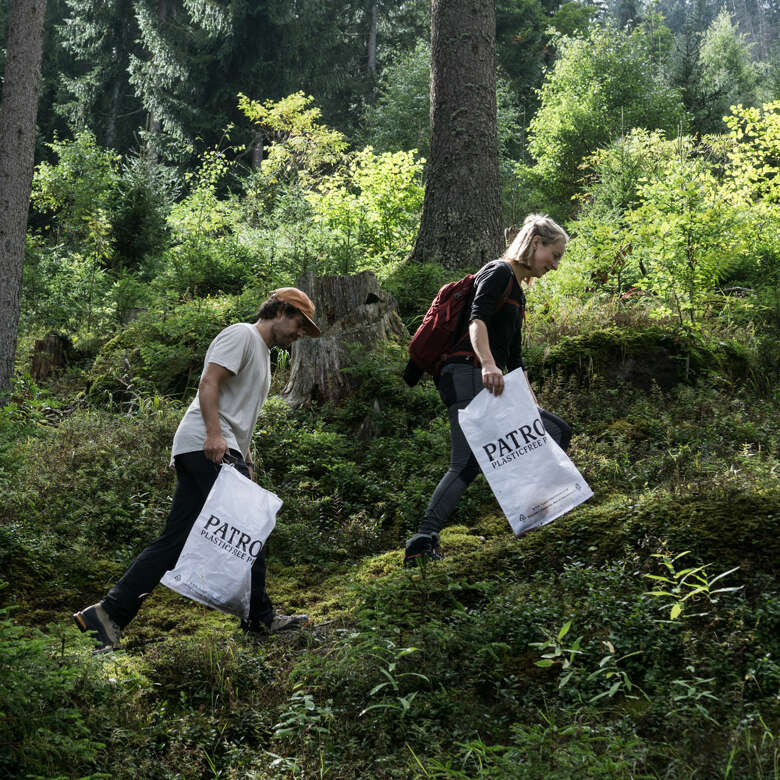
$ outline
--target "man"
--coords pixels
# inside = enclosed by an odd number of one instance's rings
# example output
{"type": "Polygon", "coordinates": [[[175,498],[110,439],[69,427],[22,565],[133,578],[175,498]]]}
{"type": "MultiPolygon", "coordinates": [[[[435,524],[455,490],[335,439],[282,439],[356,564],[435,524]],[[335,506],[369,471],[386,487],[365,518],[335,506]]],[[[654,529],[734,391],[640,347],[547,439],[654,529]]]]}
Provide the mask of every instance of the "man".
{"type": "MultiPolygon", "coordinates": [[[[122,632],[136,614],[143,600],[159,582],[165,572],[173,567],[216,479],[223,459],[231,463],[246,476],[251,478],[254,470],[249,451],[254,426],[270,387],[270,347],[287,347],[303,335],[318,337],[321,333],[313,319],[315,307],[306,294],[295,288],[282,288],[273,292],[260,308],[255,324],[237,323],[221,331],[208,348],[197,393],[179,425],[173,440],[171,463],[177,470],[177,484],[167,524],[161,536],[145,548],[102,601],[74,614],[73,618],[80,629],[94,634],[101,650],[118,648],[122,632]]],[[[299,628],[308,619],[306,615],[276,615],[265,589],[266,561],[264,548],[253,564],[249,619],[240,624],[245,631],[263,633],[299,628]]]]}

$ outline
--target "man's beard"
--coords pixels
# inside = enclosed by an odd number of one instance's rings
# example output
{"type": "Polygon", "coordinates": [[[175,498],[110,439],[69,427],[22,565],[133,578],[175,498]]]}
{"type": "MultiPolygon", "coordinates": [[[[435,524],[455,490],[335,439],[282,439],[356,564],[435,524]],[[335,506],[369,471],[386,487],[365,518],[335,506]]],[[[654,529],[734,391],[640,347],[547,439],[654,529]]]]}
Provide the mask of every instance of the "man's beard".
{"type": "Polygon", "coordinates": [[[278,325],[274,324],[271,329],[272,338],[275,346],[284,348],[288,348],[293,342],[293,337],[278,325]]]}

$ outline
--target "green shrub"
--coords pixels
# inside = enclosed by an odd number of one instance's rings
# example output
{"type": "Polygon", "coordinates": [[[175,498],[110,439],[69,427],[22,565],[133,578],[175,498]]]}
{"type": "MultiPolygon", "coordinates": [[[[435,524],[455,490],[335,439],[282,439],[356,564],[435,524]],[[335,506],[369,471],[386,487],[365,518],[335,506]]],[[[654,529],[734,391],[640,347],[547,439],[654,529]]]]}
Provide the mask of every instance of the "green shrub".
{"type": "Polygon", "coordinates": [[[35,439],[17,443],[17,453],[24,451],[23,464],[12,476],[3,474],[4,520],[0,533],[0,565],[11,581],[14,598],[33,603],[37,609],[72,606],[71,600],[97,596],[163,527],[174,477],[167,467],[172,437],[181,411],[176,407],[125,418],[95,411],[76,412],[54,429],[49,429],[35,439]]]}
{"type": "Polygon", "coordinates": [[[149,155],[127,157],[122,167],[112,221],[113,232],[117,256],[111,266],[116,270],[131,270],[139,272],[148,278],[150,261],[162,252],[169,240],[167,217],[180,187],[173,170],[156,161],[149,155]]]}
{"type": "Polygon", "coordinates": [[[71,636],[69,649],[65,652],[65,637],[53,626],[47,626],[47,632],[18,625],[10,616],[8,609],[0,609],[0,663],[4,671],[0,685],[0,721],[3,736],[0,754],[0,769],[5,777],[58,776],[64,771],[82,774],[93,766],[103,745],[89,727],[86,716],[90,700],[101,697],[103,685],[93,673],[94,667],[90,662],[87,648],[91,641],[75,641],[71,636]]]}
{"type": "Polygon", "coordinates": [[[467,271],[449,270],[438,264],[403,262],[380,270],[378,274],[383,288],[389,291],[398,303],[401,316],[411,334],[415,331],[441,286],[462,277],[467,271]]]}
{"type": "Polygon", "coordinates": [[[252,319],[264,297],[248,293],[245,300],[229,297],[198,299],[178,305],[171,312],[147,311],[131,322],[117,335],[102,346],[89,373],[90,398],[101,401],[114,399],[128,401],[140,392],[153,392],[184,397],[194,390],[202,369],[203,359],[209,344],[221,329],[236,321],[252,319]]]}
{"type": "Polygon", "coordinates": [[[246,287],[260,277],[264,264],[262,256],[232,236],[219,237],[202,237],[187,240],[169,249],[163,257],[164,272],[155,279],[155,287],[166,294],[175,293],[181,297],[206,297],[223,294],[239,294],[246,287]]]}
{"type": "Polygon", "coordinates": [[[348,273],[356,268],[376,271],[391,259],[408,255],[413,246],[422,207],[423,189],[421,182],[422,162],[415,158],[414,151],[376,154],[370,146],[352,155],[342,174],[331,177],[316,190],[308,193],[307,198],[312,205],[317,222],[328,229],[332,236],[335,265],[341,273],[348,273]]]}

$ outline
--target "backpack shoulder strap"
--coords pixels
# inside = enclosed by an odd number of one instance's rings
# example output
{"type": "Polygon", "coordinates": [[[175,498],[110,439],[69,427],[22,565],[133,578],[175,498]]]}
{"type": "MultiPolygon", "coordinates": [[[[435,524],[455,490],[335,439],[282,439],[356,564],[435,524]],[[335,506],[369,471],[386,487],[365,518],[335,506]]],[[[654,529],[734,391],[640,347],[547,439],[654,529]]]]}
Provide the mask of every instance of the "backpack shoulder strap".
{"type": "Polygon", "coordinates": [[[500,310],[506,303],[508,303],[522,309],[522,304],[520,304],[510,298],[515,278],[515,274],[510,264],[505,261],[502,261],[509,267],[510,273],[510,277],[501,301],[497,307],[496,311],[500,310]]]}

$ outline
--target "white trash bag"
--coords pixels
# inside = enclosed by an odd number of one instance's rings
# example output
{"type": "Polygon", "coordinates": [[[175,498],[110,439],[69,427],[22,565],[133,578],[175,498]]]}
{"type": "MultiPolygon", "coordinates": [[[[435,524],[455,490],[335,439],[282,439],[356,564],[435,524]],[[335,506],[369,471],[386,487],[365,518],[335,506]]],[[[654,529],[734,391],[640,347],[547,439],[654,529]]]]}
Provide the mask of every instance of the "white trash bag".
{"type": "Polygon", "coordinates": [[[162,577],[161,583],[171,589],[198,602],[245,619],[249,617],[251,587],[251,567],[275,525],[277,513],[283,502],[276,495],[264,489],[228,465],[223,465],[202,509],[191,530],[175,566],[162,577]]]}
{"type": "Polygon", "coordinates": [[[591,497],[593,492],[569,458],[545,430],[522,367],[504,376],[504,392],[498,397],[483,389],[466,408],[459,411],[459,423],[483,473],[516,535],[549,523],[591,497]]]}

